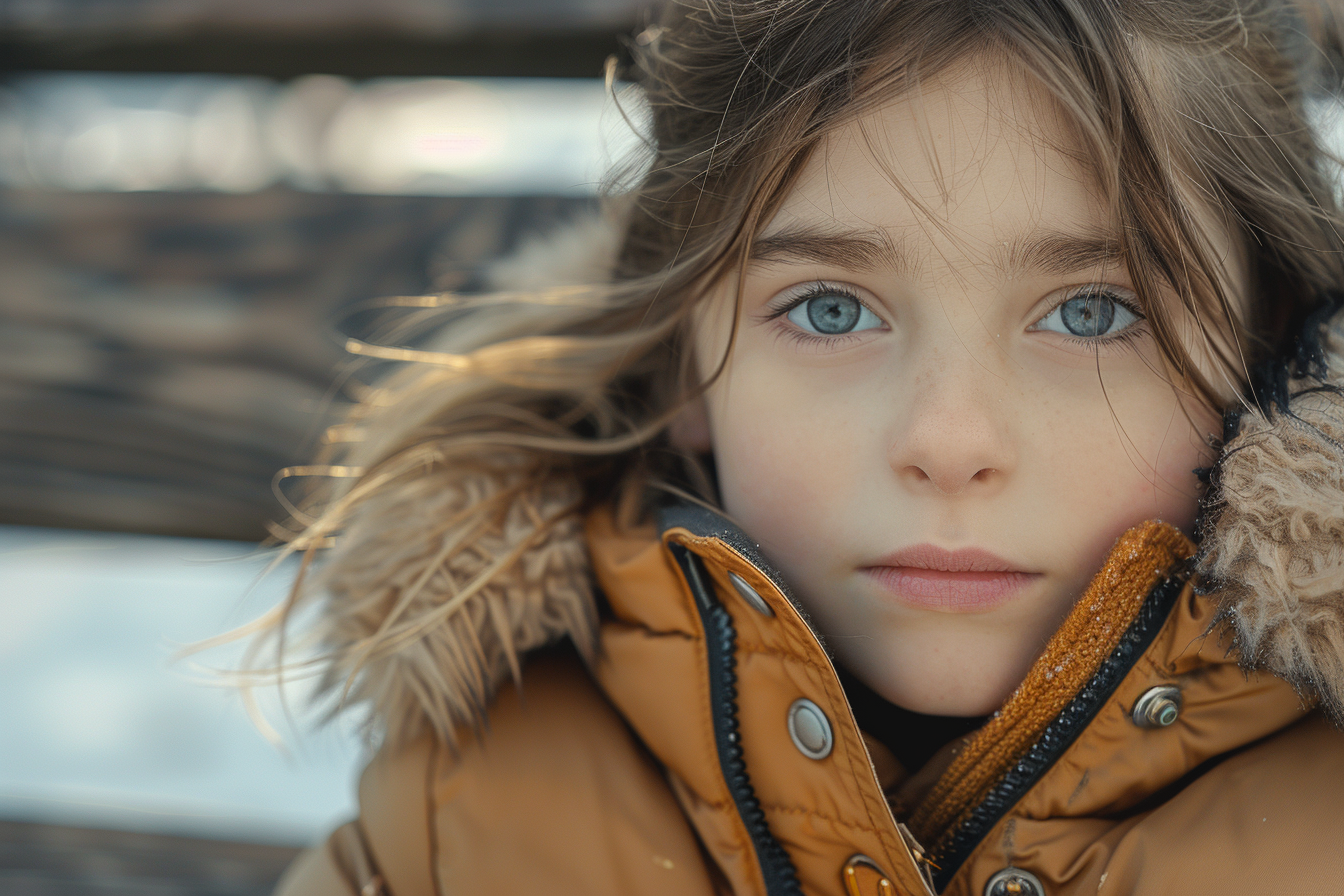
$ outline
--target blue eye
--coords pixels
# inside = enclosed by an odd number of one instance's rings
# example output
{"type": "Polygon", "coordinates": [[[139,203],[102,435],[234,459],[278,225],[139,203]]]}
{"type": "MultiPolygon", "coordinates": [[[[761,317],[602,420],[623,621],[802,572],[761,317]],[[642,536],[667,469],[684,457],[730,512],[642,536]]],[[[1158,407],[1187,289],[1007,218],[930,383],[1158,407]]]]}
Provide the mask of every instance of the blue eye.
{"type": "Polygon", "coordinates": [[[1137,300],[1129,296],[1119,297],[1117,288],[1086,287],[1058,305],[1031,329],[1052,331],[1085,339],[1094,339],[1110,336],[1129,328],[1144,318],[1132,306],[1137,300]]]}
{"type": "Polygon", "coordinates": [[[801,300],[788,311],[786,316],[789,321],[809,333],[826,336],[838,336],[882,326],[882,322],[874,313],[855,297],[842,292],[827,290],[818,292],[801,300]]]}

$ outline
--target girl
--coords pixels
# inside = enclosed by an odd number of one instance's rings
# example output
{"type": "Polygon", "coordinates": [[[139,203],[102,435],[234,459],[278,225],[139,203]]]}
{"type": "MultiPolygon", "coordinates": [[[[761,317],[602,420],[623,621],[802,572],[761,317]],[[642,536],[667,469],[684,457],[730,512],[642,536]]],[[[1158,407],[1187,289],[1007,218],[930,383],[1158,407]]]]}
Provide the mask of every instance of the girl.
{"type": "Polygon", "coordinates": [[[409,362],[332,433],[334,490],[315,499],[294,548],[334,547],[290,601],[319,600],[327,687],[371,708],[382,744],[360,782],[361,815],[293,866],[282,894],[971,894],[1338,893],[1344,885],[1344,740],[1331,723],[1344,707],[1344,320],[1332,317],[1344,279],[1342,223],[1321,153],[1303,118],[1303,21],[1269,0],[682,0],[635,41],[636,72],[650,103],[652,160],[626,205],[603,277],[543,294],[431,299],[395,348],[352,342],[356,352],[409,362]]]}

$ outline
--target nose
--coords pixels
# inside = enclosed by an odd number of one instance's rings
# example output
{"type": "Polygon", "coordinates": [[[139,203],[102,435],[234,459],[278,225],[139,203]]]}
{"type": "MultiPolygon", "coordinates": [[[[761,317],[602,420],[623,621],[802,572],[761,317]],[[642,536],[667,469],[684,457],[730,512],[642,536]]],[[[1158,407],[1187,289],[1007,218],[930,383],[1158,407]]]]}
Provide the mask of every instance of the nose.
{"type": "Polygon", "coordinates": [[[1005,402],[993,373],[972,363],[962,365],[968,369],[951,370],[936,364],[917,380],[904,415],[898,420],[889,451],[889,464],[903,482],[913,489],[931,489],[944,496],[957,496],[969,491],[989,491],[997,488],[1011,475],[1017,461],[1005,402]]]}

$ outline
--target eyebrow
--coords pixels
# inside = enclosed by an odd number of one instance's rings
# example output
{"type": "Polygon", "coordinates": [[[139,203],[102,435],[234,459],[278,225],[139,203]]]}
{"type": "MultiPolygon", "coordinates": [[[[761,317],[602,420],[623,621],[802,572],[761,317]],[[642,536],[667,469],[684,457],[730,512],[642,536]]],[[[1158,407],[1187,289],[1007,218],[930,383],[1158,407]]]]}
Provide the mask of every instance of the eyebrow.
{"type": "Polygon", "coordinates": [[[886,268],[902,274],[913,273],[914,269],[910,253],[896,242],[886,230],[875,228],[838,231],[808,228],[796,228],[772,235],[760,237],[753,242],[750,259],[758,263],[783,262],[806,262],[864,271],[886,268]]]}
{"type": "MultiPolygon", "coordinates": [[[[758,263],[783,262],[803,263],[808,262],[862,271],[889,270],[901,276],[918,273],[919,261],[910,251],[909,240],[896,240],[885,230],[879,228],[840,230],[816,228],[797,228],[757,239],[752,246],[751,261],[758,263]]],[[[1005,275],[1032,272],[1063,275],[1093,268],[1115,266],[1124,263],[1125,254],[1118,238],[1111,234],[1099,231],[1076,233],[1046,231],[1024,234],[993,247],[989,254],[988,262],[1005,275]]]]}
{"type": "Polygon", "coordinates": [[[996,248],[994,264],[1000,271],[1016,274],[1031,271],[1062,275],[1094,268],[1116,266],[1124,263],[1125,253],[1118,239],[1112,235],[1098,232],[1071,234],[1052,231],[1026,236],[996,248]]]}

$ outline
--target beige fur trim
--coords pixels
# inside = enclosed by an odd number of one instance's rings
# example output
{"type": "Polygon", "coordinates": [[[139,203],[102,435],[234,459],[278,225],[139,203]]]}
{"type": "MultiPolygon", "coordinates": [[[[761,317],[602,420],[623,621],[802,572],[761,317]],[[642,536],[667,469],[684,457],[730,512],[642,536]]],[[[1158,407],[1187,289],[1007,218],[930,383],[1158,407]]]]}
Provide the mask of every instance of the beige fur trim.
{"type": "Polygon", "coordinates": [[[544,291],[560,286],[606,282],[610,277],[624,234],[629,201],[615,199],[606,201],[599,207],[581,214],[564,226],[529,236],[512,253],[490,265],[485,272],[488,288],[502,292],[544,291]]]}
{"type": "MultiPolygon", "coordinates": [[[[1243,414],[1237,434],[1226,445],[1217,475],[1217,503],[1209,510],[1216,515],[1205,534],[1200,569],[1223,606],[1223,622],[1231,627],[1244,667],[1266,669],[1294,684],[1308,698],[1317,698],[1337,721],[1344,720],[1344,396],[1335,389],[1320,390],[1316,378],[1291,380],[1288,413],[1276,410],[1268,417],[1254,409],[1243,414]]],[[[1325,329],[1323,341],[1329,372],[1323,385],[1344,386],[1344,316],[1336,316],[1325,329]]]]}
{"type": "Polygon", "coordinates": [[[324,679],[325,690],[344,692],[343,705],[367,702],[386,738],[399,743],[430,727],[451,744],[461,727],[481,728],[486,708],[498,685],[510,675],[518,679],[522,653],[569,636],[585,656],[594,649],[596,621],[582,522],[577,513],[579,487],[572,480],[550,477],[535,485],[529,476],[503,466],[473,470],[445,470],[421,475],[365,502],[355,523],[342,535],[316,583],[325,598],[321,636],[331,660],[324,679]]]}
{"type": "MultiPolygon", "coordinates": [[[[318,634],[325,660],[321,691],[340,695],[339,707],[366,703],[374,730],[393,742],[413,738],[428,726],[450,745],[463,727],[481,730],[494,691],[509,675],[518,680],[524,653],[568,637],[587,658],[595,650],[597,621],[579,506],[583,498],[578,484],[564,474],[538,469],[536,460],[519,454],[418,470],[399,481],[380,484],[354,504],[353,516],[303,596],[322,600],[318,634]]],[[[623,234],[628,202],[611,199],[562,228],[532,237],[485,273],[490,289],[524,292],[607,280],[623,234]]],[[[491,326],[511,326],[507,305],[502,312],[454,322],[445,347],[458,352],[498,338],[491,326]]]]}

